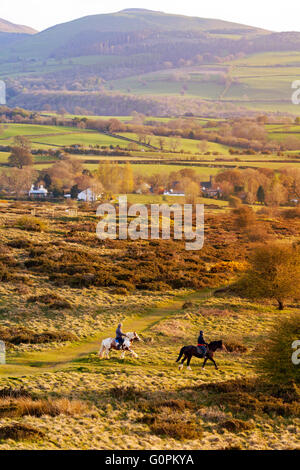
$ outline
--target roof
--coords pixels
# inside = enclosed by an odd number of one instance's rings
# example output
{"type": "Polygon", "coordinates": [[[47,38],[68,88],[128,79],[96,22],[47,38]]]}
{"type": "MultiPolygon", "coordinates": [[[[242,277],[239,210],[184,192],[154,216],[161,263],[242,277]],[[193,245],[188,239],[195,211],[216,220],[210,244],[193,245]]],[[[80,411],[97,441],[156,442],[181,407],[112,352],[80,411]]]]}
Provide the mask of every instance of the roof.
{"type": "Polygon", "coordinates": [[[48,194],[48,190],[47,189],[42,186],[44,185],[39,185],[41,186],[37,189],[34,188],[34,185],[32,185],[30,190],[29,193],[30,194],[41,194],[46,195],[48,194]]]}

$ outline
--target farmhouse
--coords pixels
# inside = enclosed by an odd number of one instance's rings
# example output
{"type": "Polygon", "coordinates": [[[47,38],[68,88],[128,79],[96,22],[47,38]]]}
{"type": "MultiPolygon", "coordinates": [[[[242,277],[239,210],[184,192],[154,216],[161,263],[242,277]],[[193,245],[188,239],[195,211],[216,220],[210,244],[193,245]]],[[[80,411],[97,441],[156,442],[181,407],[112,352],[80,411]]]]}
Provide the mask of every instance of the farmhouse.
{"type": "Polygon", "coordinates": [[[221,195],[221,191],[219,187],[215,188],[213,186],[213,181],[212,176],[210,176],[210,180],[208,181],[201,182],[200,185],[204,197],[211,197],[209,198],[220,197],[221,195]]]}
{"type": "Polygon", "coordinates": [[[101,196],[101,194],[96,194],[92,188],[87,188],[87,189],[83,191],[78,194],[78,200],[80,201],[89,202],[93,202],[98,200],[101,196]]]}
{"type": "Polygon", "coordinates": [[[186,193],[174,191],[173,189],[168,190],[170,191],[166,190],[163,193],[163,195],[170,196],[183,196],[184,198],[185,194],[186,193]]]}
{"type": "Polygon", "coordinates": [[[48,190],[42,185],[39,186],[36,190],[33,184],[29,192],[29,197],[36,199],[39,199],[46,198],[48,194],[48,190]]]}

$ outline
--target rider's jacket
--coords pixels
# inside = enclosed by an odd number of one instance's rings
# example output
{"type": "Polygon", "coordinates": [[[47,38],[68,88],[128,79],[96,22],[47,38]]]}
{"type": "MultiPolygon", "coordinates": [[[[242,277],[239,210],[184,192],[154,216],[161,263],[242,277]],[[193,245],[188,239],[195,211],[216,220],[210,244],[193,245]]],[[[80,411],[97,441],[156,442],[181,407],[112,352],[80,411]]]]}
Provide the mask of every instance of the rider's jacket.
{"type": "Polygon", "coordinates": [[[126,335],[122,332],[120,327],[119,326],[116,330],[116,339],[121,339],[123,338],[121,337],[126,335]]]}
{"type": "Polygon", "coordinates": [[[198,338],[198,346],[202,346],[203,344],[205,347],[206,343],[204,339],[203,334],[204,333],[201,333],[198,338]]]}

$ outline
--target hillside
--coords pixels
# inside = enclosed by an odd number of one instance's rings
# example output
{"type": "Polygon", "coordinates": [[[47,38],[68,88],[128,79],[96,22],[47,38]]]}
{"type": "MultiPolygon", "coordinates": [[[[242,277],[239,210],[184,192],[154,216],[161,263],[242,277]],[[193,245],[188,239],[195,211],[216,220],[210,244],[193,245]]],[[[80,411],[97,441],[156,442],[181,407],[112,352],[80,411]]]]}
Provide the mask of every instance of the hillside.
{"type": "Polygon", "coordinates": [[[25,41],[14,49],[13,53],[43,58],[58,57],[71,57],[94,54],[111,54],[116,55],[124,48],[127,54],[140,52],[147,46],[154,52],[158,44],[175,43],[180,40],[184,43],[189,42],[194,49],[193,40],[205,40],[208,35],[235,35],[239,37],[262,34],[263,30],[242,25],[219,20],[196,18],[138,9],[132,9],[110,14],[104,14],[88,16],[72,21],[54,26],[25,41]]]}
{"type": "Polygon", "coordinates": [[[31,34],[35,34],[37,31],[30,27],[21,25],[17,25],[5,20],[0,18],[0,32],[3,33],[18,33],[31,34]]]}
{"type": "Polygon", "coordinates": [[[221,20],[190,17],[140,9],[129,9],[115,13],[88,16],[49,28],[39,33],[21,39],[0,51],[0,75],[7,81],[8,104],[39,110],[50,106],[54,111],[62,108],[74,114],[79,107],[88,113],[96,113],[94,102],[105,103],[100,113],[109,115],[120,114],[126,115],[135,110],[156,115],[182,114],[182,109],[190,108],[194,112],[211,116],[239,114],[243,110],[277,111],[298,114],[298,108],[291,105],[291,84],[300,74],[300,33],[294,32],[275,33],[257,28],[221,20]],[[162,94],[167,102],[163,110],[156,104],[161,102],[162,94]],[[91,99],[90,93],[99,94],[91,99]]]}

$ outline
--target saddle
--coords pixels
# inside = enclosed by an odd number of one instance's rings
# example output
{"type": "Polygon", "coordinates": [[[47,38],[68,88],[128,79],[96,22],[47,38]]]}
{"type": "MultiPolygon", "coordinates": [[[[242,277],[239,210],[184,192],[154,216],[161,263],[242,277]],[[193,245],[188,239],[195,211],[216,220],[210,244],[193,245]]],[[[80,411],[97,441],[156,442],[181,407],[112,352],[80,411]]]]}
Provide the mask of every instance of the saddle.
{"type": "Polygon", "coordinates": [[[123,341],[121,340],[115,339],[116,346],[118,350],[124,349],[123,348],[123,341]]]}
{"type": "Polygon", "coordinates": [[[201,354],[201,357],[205,357],[206,351],[207,353],[207,348],[205,344],[198,344],[197,347],[197,351],[200,356],[201,354]]]}

